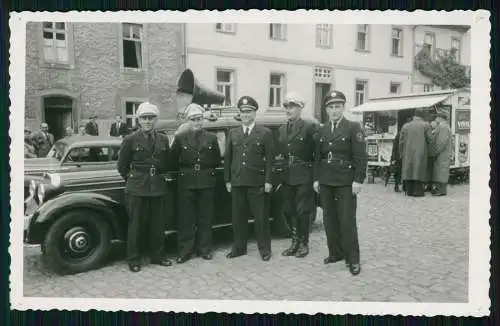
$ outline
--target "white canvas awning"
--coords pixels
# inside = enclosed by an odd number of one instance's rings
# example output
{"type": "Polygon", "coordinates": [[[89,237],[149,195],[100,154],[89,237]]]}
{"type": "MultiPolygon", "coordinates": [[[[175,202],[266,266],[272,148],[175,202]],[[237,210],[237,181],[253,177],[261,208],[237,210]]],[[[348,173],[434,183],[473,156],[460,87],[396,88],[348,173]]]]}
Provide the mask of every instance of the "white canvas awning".
{"type": "Polygon", "coordinates": [[[391,111],[404,109],[421,108],[431,107],[445,100],[453,94],[447,93],[449,94],[424,95],[418,96],[398,97],[392,98],[374,99],[369,101],[350,110],[352,112],[364,112],[387,111],[391,111]]]}

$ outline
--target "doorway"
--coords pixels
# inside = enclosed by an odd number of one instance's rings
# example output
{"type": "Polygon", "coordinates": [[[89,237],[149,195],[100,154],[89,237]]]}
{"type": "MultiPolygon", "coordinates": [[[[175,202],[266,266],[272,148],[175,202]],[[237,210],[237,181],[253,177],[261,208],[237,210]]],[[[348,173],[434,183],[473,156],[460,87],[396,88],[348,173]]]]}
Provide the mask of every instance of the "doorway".
{"type": "Polygon", "coordinates": [[[316,84],[315,82],[315,118],[322,123],[324,123],[329,120],[328,119],[326,112],[323,107],[323,100],[326,95],[330,90],[331,88],[331,84],[329,83],[321,83],[317,82],[316,84]]]}
{"type": "Polygon", "coordinates": [[[74,128],[73,123],[73,101],[70,97],[56,96],[52,96],[50,97],[45,97],[43,101],[43,105],[44,121],[48,124],[49,128],[49,132],[53,134],[55,141],[62,138],[66,136],[65,128],[69,127],[74,128]]]}

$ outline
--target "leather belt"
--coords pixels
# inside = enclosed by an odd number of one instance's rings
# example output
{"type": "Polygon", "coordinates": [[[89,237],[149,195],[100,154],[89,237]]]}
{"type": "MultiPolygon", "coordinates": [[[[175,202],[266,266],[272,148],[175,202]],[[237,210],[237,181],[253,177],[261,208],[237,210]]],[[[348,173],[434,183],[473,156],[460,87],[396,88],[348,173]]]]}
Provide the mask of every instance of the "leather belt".
{"type": "Polygon", "coordinates": [[[158,174],[158,169],[153,165],[142,165],[132,164],[131,167],[134,171],[143,172],[147,173],[151,176],[154,176],[158,174]]]}
{"type": "Polygon", "coordinates": [[[196,163],[194,164],[187,165],[183,165],[182,164],[181,169],[186,170],[190,170],[199,171],[207,169],[210,169],[211,167],[200,165],[202,164],[196,163]]]}
{"type": "Polygon", "coordinates": [[[321,160],[327,163],[332,164],[337,163],[341,165],[346,164],[351,164],[352,166],[352,161],[348,160],[340,159],[333,157],[326,157],[328,158],[324,158],[321,160]]]}
{"type": "Polygon", "coordinates": [[[312,164],[312,162],[303,160],[297,156],[293,155],[288,155],[288,165],[301,164],[307,165],[308,164],[312,164]]]}

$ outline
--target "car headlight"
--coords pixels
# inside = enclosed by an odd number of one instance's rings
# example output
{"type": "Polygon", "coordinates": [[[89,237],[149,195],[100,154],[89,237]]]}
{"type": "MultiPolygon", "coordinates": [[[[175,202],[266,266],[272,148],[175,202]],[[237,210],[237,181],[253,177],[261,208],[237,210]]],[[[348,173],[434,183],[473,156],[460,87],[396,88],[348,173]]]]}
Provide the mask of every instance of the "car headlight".
{"type": "Polygon", "coordinates": [[[29,184],[29,197],[34,197],[36,189],[36,184],[34,180],[31,180],[29,184]]]}
{"type": "Polygon", "coordinates": [[[50,180],[51,185],[55,187],[58,187],[60,184],[61,178],[59,173],[48,173],[48,176],[50,180]]]}
{"type": "Polygon", "coordinates": [[[37,198],[39,203],[42,203],[45,195],[45,187],[43,183],[40,183],[37,189],[37,198]]]}

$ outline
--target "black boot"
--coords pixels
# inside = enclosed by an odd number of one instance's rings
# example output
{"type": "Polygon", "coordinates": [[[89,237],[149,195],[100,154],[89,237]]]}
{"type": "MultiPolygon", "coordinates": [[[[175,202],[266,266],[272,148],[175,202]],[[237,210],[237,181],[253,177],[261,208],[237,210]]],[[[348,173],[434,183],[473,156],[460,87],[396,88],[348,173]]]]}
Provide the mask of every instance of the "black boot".
{"type": "Polygon", "coordinates": [[[301,241],[299,241],[299,245],[295,255],[298,258],[302,258],[308,255],[309,251],[308,245],[308,241],[305,239],[301,239],[301,241]]]}
{"type": "Polygon", "coordinates": [[[395,192],[400,192],[399,185],[397,184],[395,184],[394,189],[395,192]]]}
{"type": "Polygon", "coordinates": [[[291,246],[287,249],[282,252],[282,255],[285,256],[291,256],[295,255],[298,249],[299,245],[299,243],[296,237],[295,236],[292,240],[291,246]]]}

